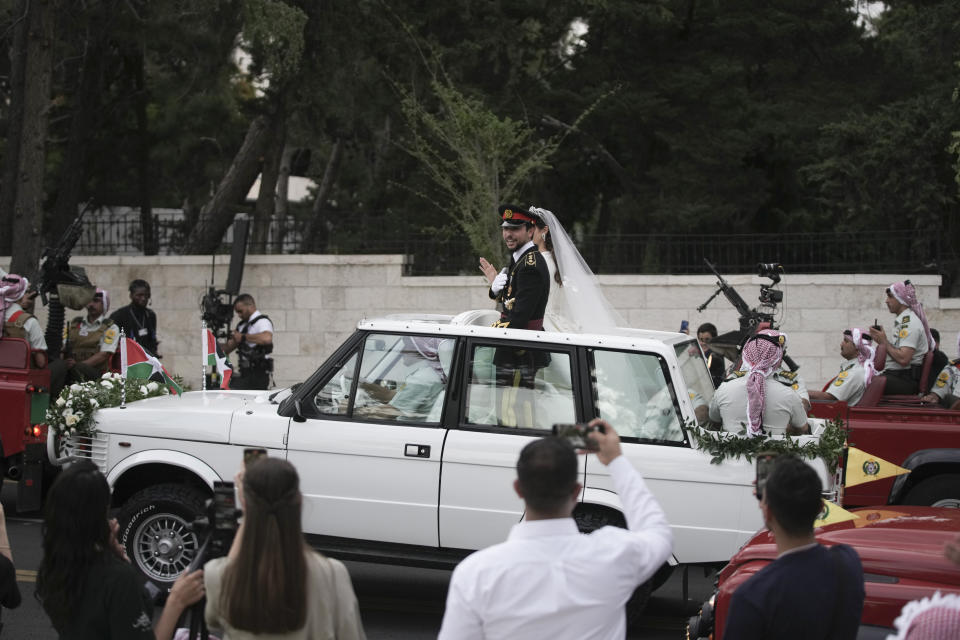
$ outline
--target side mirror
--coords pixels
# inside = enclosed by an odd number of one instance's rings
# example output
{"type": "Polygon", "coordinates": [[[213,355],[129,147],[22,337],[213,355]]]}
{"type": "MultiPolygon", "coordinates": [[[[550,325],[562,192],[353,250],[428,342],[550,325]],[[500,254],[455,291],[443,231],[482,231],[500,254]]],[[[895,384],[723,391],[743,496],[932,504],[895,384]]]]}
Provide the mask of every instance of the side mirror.
{"type": "Polygon", "coordinates": [[[306,421],[306,419],[302,414],[301,402],[299,398],[294,400],[295,413],[292,417],[294,422],[302,423],[306,421]]]}

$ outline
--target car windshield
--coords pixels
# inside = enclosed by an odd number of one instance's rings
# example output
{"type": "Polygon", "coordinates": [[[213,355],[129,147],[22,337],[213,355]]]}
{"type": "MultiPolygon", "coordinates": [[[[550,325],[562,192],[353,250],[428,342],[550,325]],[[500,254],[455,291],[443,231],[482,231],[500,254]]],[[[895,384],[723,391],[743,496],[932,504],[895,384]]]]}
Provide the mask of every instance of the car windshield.
{"type": "Polygon", "coordinates": [[[696,339],[676,344],[675,349],[681,373],[685,383],[698,420],[702,425],[706,420],[705,412],[699,407],[709,407],[714,392],[714,388],[711,376],[696,339]]]}

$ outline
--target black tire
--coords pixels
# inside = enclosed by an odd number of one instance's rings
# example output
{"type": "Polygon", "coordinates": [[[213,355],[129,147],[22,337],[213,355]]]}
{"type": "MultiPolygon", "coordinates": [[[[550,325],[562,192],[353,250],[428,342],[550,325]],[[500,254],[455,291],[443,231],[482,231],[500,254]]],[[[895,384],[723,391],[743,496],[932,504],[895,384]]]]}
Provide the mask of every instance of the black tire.
{"type": "Polygon", "coordinates": [[[187,528],[200,515],[204,513],[205,496],[197,489],[186,485],[164,484],[144,489],[136,493],[124,503],[118,515],[120,541],[132,563],[144,576],[165,591],[190,564],[198,553],[201,542],[197,534],[187,528]]]}
{"type": "MultiPolygon", "coordinates": [[[[626,529],[626,522],[624,516],[619,512],[606,508],[583,506],[578,506],[575,510],[573,515],[579,530],[583,533],[589,533],[605,526],[614,526],[626,529]]],[[[639,620],[646,607],[653,590],[653,584],[656,575],[637,587],[625,605],[627,622],[628,626],[635,625],[639,620]]]]}
{"type": "Polygon", "coordinates": [[[909,490],[904,499],[902,504],[911,505],[933,506],[952,508],[960,508],[960,474],[940,474],[922,480],[909,490]]]}

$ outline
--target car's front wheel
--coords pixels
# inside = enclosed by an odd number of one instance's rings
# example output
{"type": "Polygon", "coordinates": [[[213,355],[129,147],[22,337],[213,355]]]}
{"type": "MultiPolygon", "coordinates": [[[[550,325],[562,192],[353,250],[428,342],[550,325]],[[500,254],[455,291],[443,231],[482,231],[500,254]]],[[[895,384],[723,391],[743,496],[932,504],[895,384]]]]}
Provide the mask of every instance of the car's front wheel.
{"type": "Polygon", "coordinates": [[[203,513],[205,497],[198,489],[186,485],[164,484],[144,489],[133,495],[122,507],[118,517],[120,528],[120,541],[131,561],[143,574],[161,588],[168,589],[197,556],[200,541],[196,533],[189,528],[197,516],[203,513]]]}

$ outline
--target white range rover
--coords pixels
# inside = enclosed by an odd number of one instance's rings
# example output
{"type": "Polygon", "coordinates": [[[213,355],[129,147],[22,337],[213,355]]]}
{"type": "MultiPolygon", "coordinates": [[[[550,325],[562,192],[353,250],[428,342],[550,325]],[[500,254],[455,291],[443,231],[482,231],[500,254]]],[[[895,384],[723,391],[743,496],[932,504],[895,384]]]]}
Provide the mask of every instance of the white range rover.
{"type": "MultiPolygon", "coordinates": [[[[675,564],[724,562],[763,524],[752,492],[753,466],[742,458],[713,465],[687,434],[685,425],[702,418],[714,389],[697,341],[683,334],[624,329],[597,336],[491,328],[491,311],[474,311],[455,316],[395,316],[359,322],[356,332],[304,382],[287,389],[262,392],[216,390],[149,399],[97,412],[97,438],[69,443],[70,454],[91,458],[107,476],[119,514],[122,541],[135,565],[154,582],[167,587],[195,557],[200,542],[187,525],[202,513],[215,481],[230,481],[241,465],[243,448],[259,447],[296,465],[301,479],[304,530],[311,545],[335,557],[448,568],[472,551],[504,540],[511,526],[523,518],[523,504],[512,488],[518,451],[530,440],[550,433],[552,424],[582,422],[599,415],[621,434],[624,453],[643,475],[665,511],[674,533],[674,555],[649,586],[660,586],[675,564]]],[[[583,531],[624,521],[607,469],[592,454],[580,457],[584,490],[574,516],[583,531]]],[[[832,483],[821,461],[815,464],[828,490],[832,483]]]]}

